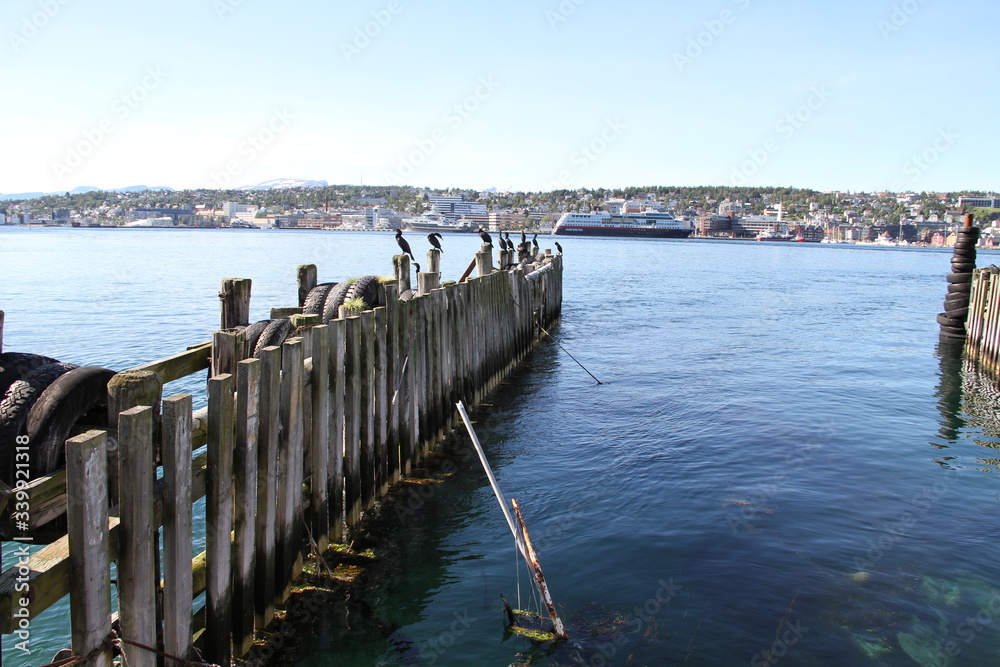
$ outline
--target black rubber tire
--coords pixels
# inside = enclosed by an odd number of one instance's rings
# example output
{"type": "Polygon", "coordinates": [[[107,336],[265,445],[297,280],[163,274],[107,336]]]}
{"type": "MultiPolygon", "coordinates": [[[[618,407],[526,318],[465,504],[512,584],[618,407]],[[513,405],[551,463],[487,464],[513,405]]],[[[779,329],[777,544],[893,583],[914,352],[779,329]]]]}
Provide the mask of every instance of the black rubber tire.
{"type": "Polygon", "coordinates": [[[981,233],[980,229],[976,227],[967,228],[963,227],[958,230],[956,234],[958,238],[972,238],[977,239],[980,237],[981,233]]]}
{"type": "Polygon", "coordinates": [[[967,333],[964,327],[953,327],[946,325],[940,325],[940,331],[942,334],[949,335],[955,337],[959,337],[963,338],[967,336],[967,333]]]}
{"type": "Polygon", "coordinates": [[[964,328],[964,319],[951,317],[944,313],[939,313],[936,318],[937,323],[941,325],[957,328],[964,328]]]}
{"type": "Polygon", "coordinates": [[[316,314],[322,314],[326,297],[329,292],[337,283],[322,283],[313,288],[307,295],[303,307],[303,314],[309,315],[316,314]]]}
{"type": "Polygon", "coordinates": [[[944,303],[947,305],[962,304],[962,307],[968,306],[970,294],[961,293],[951,293],[946,295],[944,303]]]}
{"type": "Polygon", "coordinates": [[[58,363],[58,360],[44,356],[30,353],[9,352],[0,354],[0,399],[13,382],[23,377],[25,373],[40,366],[53,363],[58,363]]]}
{"type": "Polygon", "coordinates": [[[972,264],[975,264],[977,260],[976,253],[968,251],[956,251],[951,259],[952,263],[957,262],[972,264]]]}
{"type": "Polygon", "coordinates": [[[971,274],[975,268],[975,264],[971,263],[957,263],[953,262],[951,265],[952,272],[957,273],[967,273],[971,274]]]}
{"type": "Polygon", "coordinates": [[[399,296],[399,301],[407,301],[413,299],[417,294],[416,290],[409,289],[403,291],[399,296]]]}
{"type": "Polygon", "coordinates": [[[966,332],[954,332],[946,331],[944,326],[940,328],[939,335],[942,337],[954,340],[956,339],[963,340],[967,338],[966,332]]]}
{"type": "Polygon", "coordinates": [[[975,249],[977,246],[977,241],[973,240],[958,240],[952,247],[956,250],[961,250],[965,251],[975,249]]]}
{"type": "Polygon", "coordinates": [[[971,282],[967,283],[950,283],[947,288],[947,293],[960,293],[969,294],[971,291],[971,282]]]}
{"type": "Polygon", "coordinates": [[[14,382],[8,389],[0,403],[0,479],[13,487],[14,459],[16,438],[21,435],[26,435],[25,426],[30,410],[43,391],[60,376],[78,366],[72,364],[50,363],[36,368],[26,373],[23,378],[14,382]]]}
{"type": "Polygon", "coordinates": [[[345,296],[345,301],[360,298],[365,302],[364,310],[368,310],[380,306],[379,289],[380,288],[378,276],[362,276],[351,284],[345,296]]]}
{"type": "Polygon", "coordinates": [[[335,287],[331,289],[326,298],[323,309],[323,323],[328,322],[339,317],[339,308],[343,303],[347,293],[351,286],[347,281],[335,285],[335,287]]]}
{"type": "Polygon", "coordinates": [[[954,319],[958,319],[964,322],[966,320],[968,312],[968,306],[961,306],[955,303],[954,305],[946,303],[944,309],[944,314],[949,318],[954,319]]]}
{"type": "Polygon", "coordinates": [[[961,284],[970,283],[972,278],[972,273],[948,273],[946,279],[948,283],[957,284],[961,284]]]}
{"type": "Polygon", "coordinates": [[[246,337],[246,348],[248,355],[252,356],[260,336],[273,320],[269,319],[265,319],[253,323],[244,329],[246,337]]]}
{"type": "Polygon", "coordinates": [[[40,395],[29,412],[26,427],[30,445],[30,469],[32,477],[44,476],[65,465],[65,442],[72,427],[83,417],[97,408],[104,408],[98,412],[103,415],[106,426],[107,384],[116,373],[112,370],[88,365],[70,370],[53,381],[40,395]]]}
{"type": "Polygon", "coordinates": [[[261,352],[265,347],[274,346],[280,346],[286,339],[293,329],[290,318],[280,318],[272,321],[260,336],[254,350],[253,356],[259,358],[261,352]]]}

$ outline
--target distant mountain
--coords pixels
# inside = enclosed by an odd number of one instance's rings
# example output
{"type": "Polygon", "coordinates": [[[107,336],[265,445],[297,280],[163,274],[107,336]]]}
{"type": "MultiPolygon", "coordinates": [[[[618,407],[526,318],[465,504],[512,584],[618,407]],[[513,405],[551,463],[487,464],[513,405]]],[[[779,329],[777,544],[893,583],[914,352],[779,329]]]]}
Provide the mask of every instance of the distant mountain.
{"type": "MultiPolygon", "coordinates": [[[[23,200],[34,199],[49,196],[59,196],[67,194],[66,190],[51,192],[28,192],[20,193],[0,194],[0,201],[23,200]]],[[[153,187],[142,185],[137,185],[111,190],[111,192],[120,193],[134,193],[146,191],[158,191],[175,192],[173,188],[161,186],[153,187]]],[[[98,191],[102,189],[91,186],[80,186],[67,191],[72,195],[98,191]]]]}
{"type": "Polygon", "coordinates": [[[136,185],[112,190],[117,193],[133,193],[146,191],[175,192],[176,190],[172,188],[163,186],[157,186],[153,187],[142,185],[136,185]]]}
{"type": "Polygon", "coordinates": [[[236,188],[240,190],[270,190],[300,188],[315,188],[328,187],[327,181],[323,180],[283,179],[274,179],[253,185],[248,185],[236,188]]]}
{"type": "Polygon", "coordinates": [[[52,193],[34,192],[28,192],[25,193],[0,194],[0,201],[4,201],[28,199],[33,199],[47,196],[52,193]]]}

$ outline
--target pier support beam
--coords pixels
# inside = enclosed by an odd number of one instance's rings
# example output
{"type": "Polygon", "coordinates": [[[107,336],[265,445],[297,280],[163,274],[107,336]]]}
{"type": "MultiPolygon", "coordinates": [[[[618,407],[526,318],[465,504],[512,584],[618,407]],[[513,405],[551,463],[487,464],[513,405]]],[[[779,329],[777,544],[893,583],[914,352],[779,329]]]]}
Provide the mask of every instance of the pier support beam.
{"type": "Polygon", "coordinates": [[[411,285],[410,268],[410,258],[405,254],[401,254],[393,256],[393,263],[394,275],[396,279],[398,287],[398,291],[401,295],[405,291],[412,289],[411,285]]]}
{"type": "Polygon", "coordinates": [[[220,329],[225,330],[232,329],[239,326],[247,326],[249,322],[249,313],[252,283],[250,279],[231,278],[223,280],[219,295],[221,312],[220,323],[220,329]]]}
{"type": "Polygon", "coordinates": [[[299,306],[302,307],[308,294],[318,284],[318,271],[316,265],[312,264],[307,264],[298,266],[297,273],[298,299],[299,306]]]}

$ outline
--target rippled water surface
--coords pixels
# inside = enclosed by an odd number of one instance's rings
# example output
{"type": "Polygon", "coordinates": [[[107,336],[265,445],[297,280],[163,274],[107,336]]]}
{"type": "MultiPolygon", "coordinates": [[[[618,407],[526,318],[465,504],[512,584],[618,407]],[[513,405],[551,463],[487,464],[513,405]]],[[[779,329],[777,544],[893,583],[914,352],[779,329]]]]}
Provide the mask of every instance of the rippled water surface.
{"type": "MultiPolygon", "coordinates": [[[[935,316],[944,297],[947,251],[799,244],[566,238],[564,312],[555,336],[604,384],[598,386],[559,348],[547,341],[476,412],[477,428],[504,492],[520,500],[570,641],[561,646],[538,646],[504,633],[499,595],[531,605],[527,575],[516,567],[512,540],[477,460],[459,438],[454,444],[454,475],[428,492],[417,509],[386,518],[399,546],[391,565],[351,608],[321,611],[321,633],[306,643],[299,665],[775,665],[980,665],[1000,662],[998,537],[996,387],[938,344],[935,316]]],[[[223,277],[253,278],[252,318],[295,301],[295,265],[316,262],[325,281],[388,271],[395,245],[390,235],[330,232],[0,229],[0,307],[8,313],[3,347],[120,369],[172,353],[208,338],[218,318],[217,286],[223,277]]],[[[479,242],[473,235],[445,237],[444,279],[458,278],[479,242]]],[[[63,644],[65,608],[36,621],[46,659],[63,644]]],[[[410,235],[417,255],[426,247],[421,235],[410,235]]],[[[173,389],[200,390],[203,377],[173,389]]],[[[5,638],[5,665],[17,663],[5,638]]],[[[980,266],[997,259],[981,253],[980,266]]]]}

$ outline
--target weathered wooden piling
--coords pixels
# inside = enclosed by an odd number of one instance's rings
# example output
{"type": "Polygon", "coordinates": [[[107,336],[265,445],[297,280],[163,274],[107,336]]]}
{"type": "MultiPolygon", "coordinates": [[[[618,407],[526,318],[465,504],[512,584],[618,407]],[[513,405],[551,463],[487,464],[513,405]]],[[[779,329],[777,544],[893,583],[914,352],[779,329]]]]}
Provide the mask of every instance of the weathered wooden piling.
{"type": "MultiPolygon", "coordinates": [[[[71,596],[73,651],[79,657],[107,644],[112,613],[108,563],[118,565],[118,612],[129,665],[154,665],[159,658],[141,644],[185,661],[198,653],[219,666],[243,658],[290,594],[290,586],[302,570],[309,532],[320,550],[347,537],[365,513],[458,423],[455,403],[480,400],[534,345],[535,319],[548,323],[560,315],[562,256],[546,259],[542,270],[496,271],[488,244],[476,256],[479,276],[458,284],[440,284],[440,251],[430,253],[417,296],[410,291],[409,257],[394,256],[395,277],[382,290],[385,304],[365,311],[341,307],[340,317],[324,322],[321,315],[301,315],[302,302],[319,278],[314,265],[298,267],[298,306],[271,310],[292,318],[296,337],[251,353],[246,344],[250,280],[224,281],[219,331],[209,343],[116,375],[109,384],[107,434],[91,431],[67,443],[68,469],[31,481],[27,493],[46,522],[67,512],[70,532],[30,556],[28,610],[32,619],[66,595],[71,596]],[[208,405],[195,411],[191,395],[179,394],[160,401],[164,384],[209,369],[208,405]],[[193,558],[192,504],[204,497],[206,517],[205,552],[193,558]],[[158,535],[163,528],[163,573],[158,572],[158,535]],[[194,614],[192,600],[205,593],[204,614],[194,614]],[[120,519],[107,510],[119,505],[120,519]],[[82,539],[96,549],[79,549],[82,539]]],[[[16,567],[0,574],[0,633],[11,633],[22,596],[16,567]]],[[[110,664],[109,652],[92,653],[95,664],[110,664]]],[[[184,664],[167,657],[162,665],[184,664]]]]}
{"type": "MultiPolygon", "coordinates": [[[[180,394],[164,399],[162,404],[163,499],[163,530],[164,558],[163,581],[164,652],[185,659],[189,656],[192,640],[192,593],[193,581],[191,564],[192,542],[192,398],[190,394],[180,394]]],[[[173,661],[167,666],[173,667],[173,661]]]]}
{"type": "Polygon", "coordinates": [[[72,651],[77,655],[93,655],[92,667],[111,667],[112,659],[110,647],[105,642],[111,630],[110,541],[108,530],[107,433],[101,431],[91,431],[66,441],[67,479],[79,492],[69,496],[67,509],[69,530],[70,582],[76,594],[71,596],[72,651]]]}
{"type": "Polygon", "coordinates": [[[227,279],[222,281],[222,286],[220,292],[221,315],[220,320],[220,329],[225,330],[249,324],[249,314],[252,283],[251,279],[227,279]]]}

